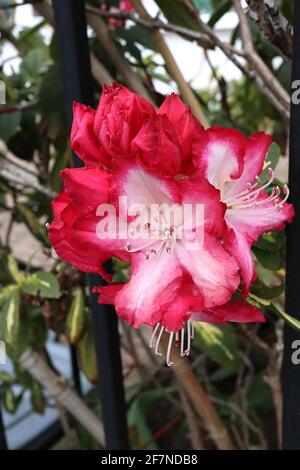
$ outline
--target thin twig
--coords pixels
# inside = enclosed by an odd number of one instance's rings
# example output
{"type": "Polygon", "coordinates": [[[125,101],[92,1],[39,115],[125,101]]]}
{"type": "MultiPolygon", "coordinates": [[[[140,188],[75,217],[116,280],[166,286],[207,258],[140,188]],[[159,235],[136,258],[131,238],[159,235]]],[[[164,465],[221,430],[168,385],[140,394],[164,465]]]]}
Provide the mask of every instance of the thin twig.
{"type": "Polygon", "coordinates": [[[130,20],[133,22],[151,30],[158,30],[158,29],[170,32],[176,33],[184,37],[184,38],[198,42],[200,46],[206,49],[210,49],[214,48],[214,43],[204,34],[200,32],[194,31],[184,27],[167,22],[167,23],[157,19],[149,19],[135,13],[126,12],[121,10],[117,12],[113,11],[106,11],[86,4],[86,11],[97,16],[109,19],[111,18],[115,19],[119,19],[130,20]]]}
{"type": "Polygon", "coordinates": [[[4,105],[0,105],[0,114],[9,113],[18,112],[34,108],[38,105],[38,101],[34,100],[36,101],[31,101],[24,103],[16,103],[4,105]]]}

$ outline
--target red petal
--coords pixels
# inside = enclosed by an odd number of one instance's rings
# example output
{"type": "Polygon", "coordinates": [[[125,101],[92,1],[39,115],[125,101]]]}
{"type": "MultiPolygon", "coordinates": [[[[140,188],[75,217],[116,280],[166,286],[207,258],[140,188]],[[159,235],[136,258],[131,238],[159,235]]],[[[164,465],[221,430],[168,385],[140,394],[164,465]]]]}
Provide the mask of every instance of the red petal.
{"type": "Polygon", "coordinates": [[[199,140],[193,146],[194,163],[198,170],[198,175],[204,175],[208,180],[212,184],[219,189],[223,189],[225,184],[240,177],[243,171],[244,157],[247,144],[247,140],[240,132],[235,129],[227,128],[223,128],[216,126],[203,131],[199,136],[199,140]]]}
{"type": "Polygon", "coordinates": [[[146,100],[121,85],[114,83],[112,87],[104,85],[99,105],[96,113],[94,125],[94,132],[98,137],[108,154],[114,157],[126,157],[130,156],[131,142],[138,133],[147,117],[155,113],[153,106],[146,100]]]}
{"type": "Polygon", "coordinates": [[[200,241],[197,239],[188,246],[184,240],[180,243],[176,243],[176,252],[180,263],[190,275],[198,289],[203,300],[206,308],[224,304],[229,300],[237,288],[240,282],[240,278],[238,274],[238,266],[234,258],[224,249],[219,240],[211,236],[207,233],[204,233],[204,239],[200,241]]]}
{"type": "Polygon", "coordinates": [[[54,215],[54,219],[49,228],[48,235],[50,241],[59,257],[60,257],[82,271],[98,273],[108,282],[111,278],[104,270],[102,264],[111,256],[98,250],[90,243],[86,243],[78,242],[76,235],[74,237],[74,231],[73,227],[80,215],[79,211],[66,193],[62,192],[52,203],[52,208],[54,215]]]}
{"type": "Polygon", "coordinates": [[[61,172],[64,182],[64,190],[74,202],[81,213],[86,213],[92,209],[96,210],[99,205],[108,201],[109,199],[109,195],[111,178],[111,174],[99,168],[72,168],[70,169],[66,169],[61,172]]]}
{"type": "Polygon", "coordinates": [[[175,93],[171,93],[164,101],[158,111],[158,114],[166,115],[176,130],[180,140],[182,157],[184,161],[191,156],[192,145],[199,133],[202,133],[203,128],[199,121],[195,118],[190,110],[175,93]]]}
{"type": "Polygon", "coordinates": [[[73,107],[73,121],[71,133],[71,147],[74,153],[84,161],[86,166],[92,167],[101,165],[109,167],[110,163],[110,159],[104,150],[99,141],[94,133],[94,121],[96,112],[91,108],[80,103],[74,102],[73,107]]]}
{"type": "Polygon", "coordinates": [[[99,286],[97,289],[97,293],[101,294],[100,295],[98,301],[101,304],[114,304],[115,297],[119,291],[123,288],[125,284],[123,283],[115,283],[105,286],[99,286]]]}
{"type": "Polygon", "coordinates": [[[253,184],[255,180],[255,177],[260,175],[264,165],[265,157],[272,140],[271,136],[263,132],[259,132],[251,135],[247,140],[246,150],[244,160],[244,167],[241,176],[236,180],[232,181],[232,183],[228,185],[224,194],[224,199],[231,197],[247,189],[248,184],[253,184]]]}
{"type": "Polygon", "coordinates": [[[144,253],[134,253],[132,256],[132,270],[131,279],[115,297],[115,307],[119,316],[127,320],[129,324],[136,328],[143,324],[153,326],[162,320],[163,313],[172,301],[173,295],[181,283],[181,277],[182,271],[175,256],[168,254],[165,249],[161,252],[146,259],[144,253]]]}
{"type": "Polygon", "coordinates": [[[260,310],[246,302],[240,301],[239,300],[230,302],[226,305],[214,308],[214,314],[220,318],[224,322],[234,322],[238,323],[251,322],[258,322],[263,323],[266,321],[260,310]]]}
{"type": "Polygon", "coordinates": [[[158,115],[149,117],[132,143],[132,150],[137,153],[138,156],[145,168],[152,169],[163,175],[172,176],[178,174],[181,166],[181,161],[180,142],[175,129],[169,120],[166,115],[158,115]]]}

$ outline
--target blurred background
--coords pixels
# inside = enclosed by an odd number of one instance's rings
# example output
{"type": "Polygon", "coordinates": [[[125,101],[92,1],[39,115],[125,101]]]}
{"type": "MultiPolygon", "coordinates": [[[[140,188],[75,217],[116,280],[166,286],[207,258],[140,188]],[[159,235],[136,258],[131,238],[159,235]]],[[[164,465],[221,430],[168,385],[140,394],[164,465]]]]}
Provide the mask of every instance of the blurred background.
{"type": "MultiPolygon", "coordinates": [[[[98,378],[91,316],[84,275],[55,257],[47,237],[46,223],[51,220],[50,202],[61,187],[60,171],[71,164],[71,156],[52,6],[48,1],[16,1],[0,0],[0,295],[0,337],[6,343],[6,358],[0,366],[0,393],[2,416],[2,444],[12,449],[97,449],[103,447],[102,414],[97,386],[98,378]],[[54,396],[64,387],[68,390],[65,407],[54,396]]],[[[292,39],[293,1],[172,0],[98,1],[86,1],[89,43],[95,94],[98,100],[103,84],[116,80],[146,97],[158,106],[169,92],[177,92],[205,126],[216,124],[239,129],[247,135],[262,129],[270,133],[275,143],[270,156],[278,181],[287,182],[288,162],[287,158],[292,39]]],[[[269,321],[264,325],[219,326],[206,324],[197,327],[186,376],[168,368],[148,348],[149,328],[132,331],[123,321],[119,324],[130,446],[134,449],[213,449],[217,448],[256,449],[279,448],[281,444],[282,394],[280,378],[282,355],[282,321],[265,310],[269,321]],[[190,381],[191,390],[195,387],[196,400],[187,394],[182,384],[183,380],[190,381]],[[223,443],[211,430],[227,434],[223,443]]],[[[279,298],[278,303],[283,305],[285,236],[281,233],[263,237],[254,248],[258,278],[253,292],[264,298],[279,298]]],[[[113,260],[114,280],[127,280],[128,265],[113,260]]]]}

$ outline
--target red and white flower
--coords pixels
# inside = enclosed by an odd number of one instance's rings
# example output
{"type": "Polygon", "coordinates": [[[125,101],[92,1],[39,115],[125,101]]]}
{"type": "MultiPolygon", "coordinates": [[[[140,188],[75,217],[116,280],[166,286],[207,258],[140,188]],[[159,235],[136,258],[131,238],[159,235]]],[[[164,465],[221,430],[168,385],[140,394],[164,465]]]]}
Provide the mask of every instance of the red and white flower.
{"type": "Polygon", "coordinates": [[[274,177],[274,171],[269,167],[269,179],[264,184],[260,184],[260,176],[262,172],[267,151],[271,143],[271,136],[261,131],[246,138],[238,131],[234,129],[227,129],[216,126],[206,130],[193,148],[194,160],[198,175],[206,178],[216,188],[220,190],[222,202],[226,204],[225,220],[229,229],[228,235],[225,240],[225,246],[236,258],[241,270],[241,274],[244,282],[244,290],[246,294],[255,275],[254,261],[251,249],[252,244],[256,241],[261,234],[273,230],[280,230],[284,228],[286,222],[291,222],[294,214],[294,210],[291,204],[286,203],[289,193],[286,185],[283,190],[285,198],[280,199],[281,189],[277,186],[271,187],[274,177]],[[271,188],[271,192],[266,191],[271,188]]]}
{"type": "Polygon", "coordinates": [[[236,130],[215,128],[205,131],[192,114],[175,94],[168,97],[158,111],[144,99],[115,82],[112,87],[105,86],[97,110],[75,103],[71,142],[72,150],[84,161],[84,167],[63,170],[64,190],[53,202],[54,219],[49,228],[49,238],[59,256],[83,271],[100,273],[109,283],[110,279],[102,264],[112,256],[131,263],[131,277],[127,284],[112,284],[98,289],[100,303],[114,303],[118,315],[136,328],[143,324],[155,327],[151,343],[158,354],[161,335],[164,330],[170,333],[167,361],[170,365],[173,340],[180,337],[182,354],[188,354],[192,331],[191,320],[221,323],[228,321],[265,321],[256,308],[242,301],[231,302],[232,295],[240,285],[240,271],[247,289],[254,275],[251,245],[263,231],[279,228],[292,218],[293,208],[284,201],[280,201],[278,190],[274,189],[270,197],[265,194],[265,185],[259,188],[257,175],[262,171],[264,157],[271,138],[262,132],[247,139],[236,130]],[[191,217],[186,225],[182,215],[187,205],[199,205],[203,208],[202,219],[191,217]],[[142,206],[151,217],[145,220],[139,211],[131,212],[127,209],[137,205],[142,206]],[[178,213],[170,219],[170,206],[179,209],[178,213]],[[143,236],[136,237],[137,226],[143,236]],[[184,327],[187,326],[186,344],[184,338],[184,327]]]}

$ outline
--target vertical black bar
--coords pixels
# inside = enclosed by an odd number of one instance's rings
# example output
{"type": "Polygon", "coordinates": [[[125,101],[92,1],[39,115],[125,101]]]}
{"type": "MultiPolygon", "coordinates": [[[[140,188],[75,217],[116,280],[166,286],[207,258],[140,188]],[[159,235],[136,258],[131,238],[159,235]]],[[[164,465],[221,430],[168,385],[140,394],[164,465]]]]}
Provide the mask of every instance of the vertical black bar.
{"type": "MultiPolygon", "coordinates": [[[[106,447],[111,450],[120,450],[128,448],[128,438],[126,418],[126,410],[123,385],[122,366],[121,361],[117,319],[115,313],[111,307],[98,304],[95,296],[91,294],[91,302],[94,326],[98,369],[100,377],[99,381],[106,441],[106,447]]],[[[92,81],[86,25],[86,18],[83,0],[53,0],[54,15],[59,48],[60,59],[64,88],[67,115],[69,128],[72,122],[72,106],[73,100],[77,100],[87,105],[94,105],[92,81]]],[[[90,287],[101,284],[102,280],[97,275],[88,275],[90,287]]],[[[78,166],[82,165],[80,160],[75,156],[74,163],[78,166]]]]}
{"type": "Polygon", "coordinates": [[[73,382],[76,389],[80,396],[82,393],[82,389],[81,385],[80,372],[78,361],[77,350],[75,346],[74,345],[70,345],[70,355],[72,372],[73,382]]]}
{"type": "Polygon", "coordinates": [[[0,450],[7,450],[8,448],[6,437],[4,424],[2,414],[1,403],[0,405],[0,450]]]}
{"type": "MultiPolygon", "coordinates": [[[[294,205],[296,214],[293,223],[287,230],[288,239],[287,250],[287,274],[286,297],[286,311],[300,320],[300,251],[299,247],[300,237],[300,140],[299,136],[300,128],[300,105],[292,100],[291,107],[290,146],[289,176],[290,200],[294,205]]],[[[284,339],[285,346],[284,351],[283,376],[283,449],[300,449],[300,365],[292,363],[293,343],[296,340],[300,340],[300,333],[286,325],[284,339]]],[[[292,77],[292,81],[300,80],[300,1],[294,1],[294,40],[292,77]]]]}

